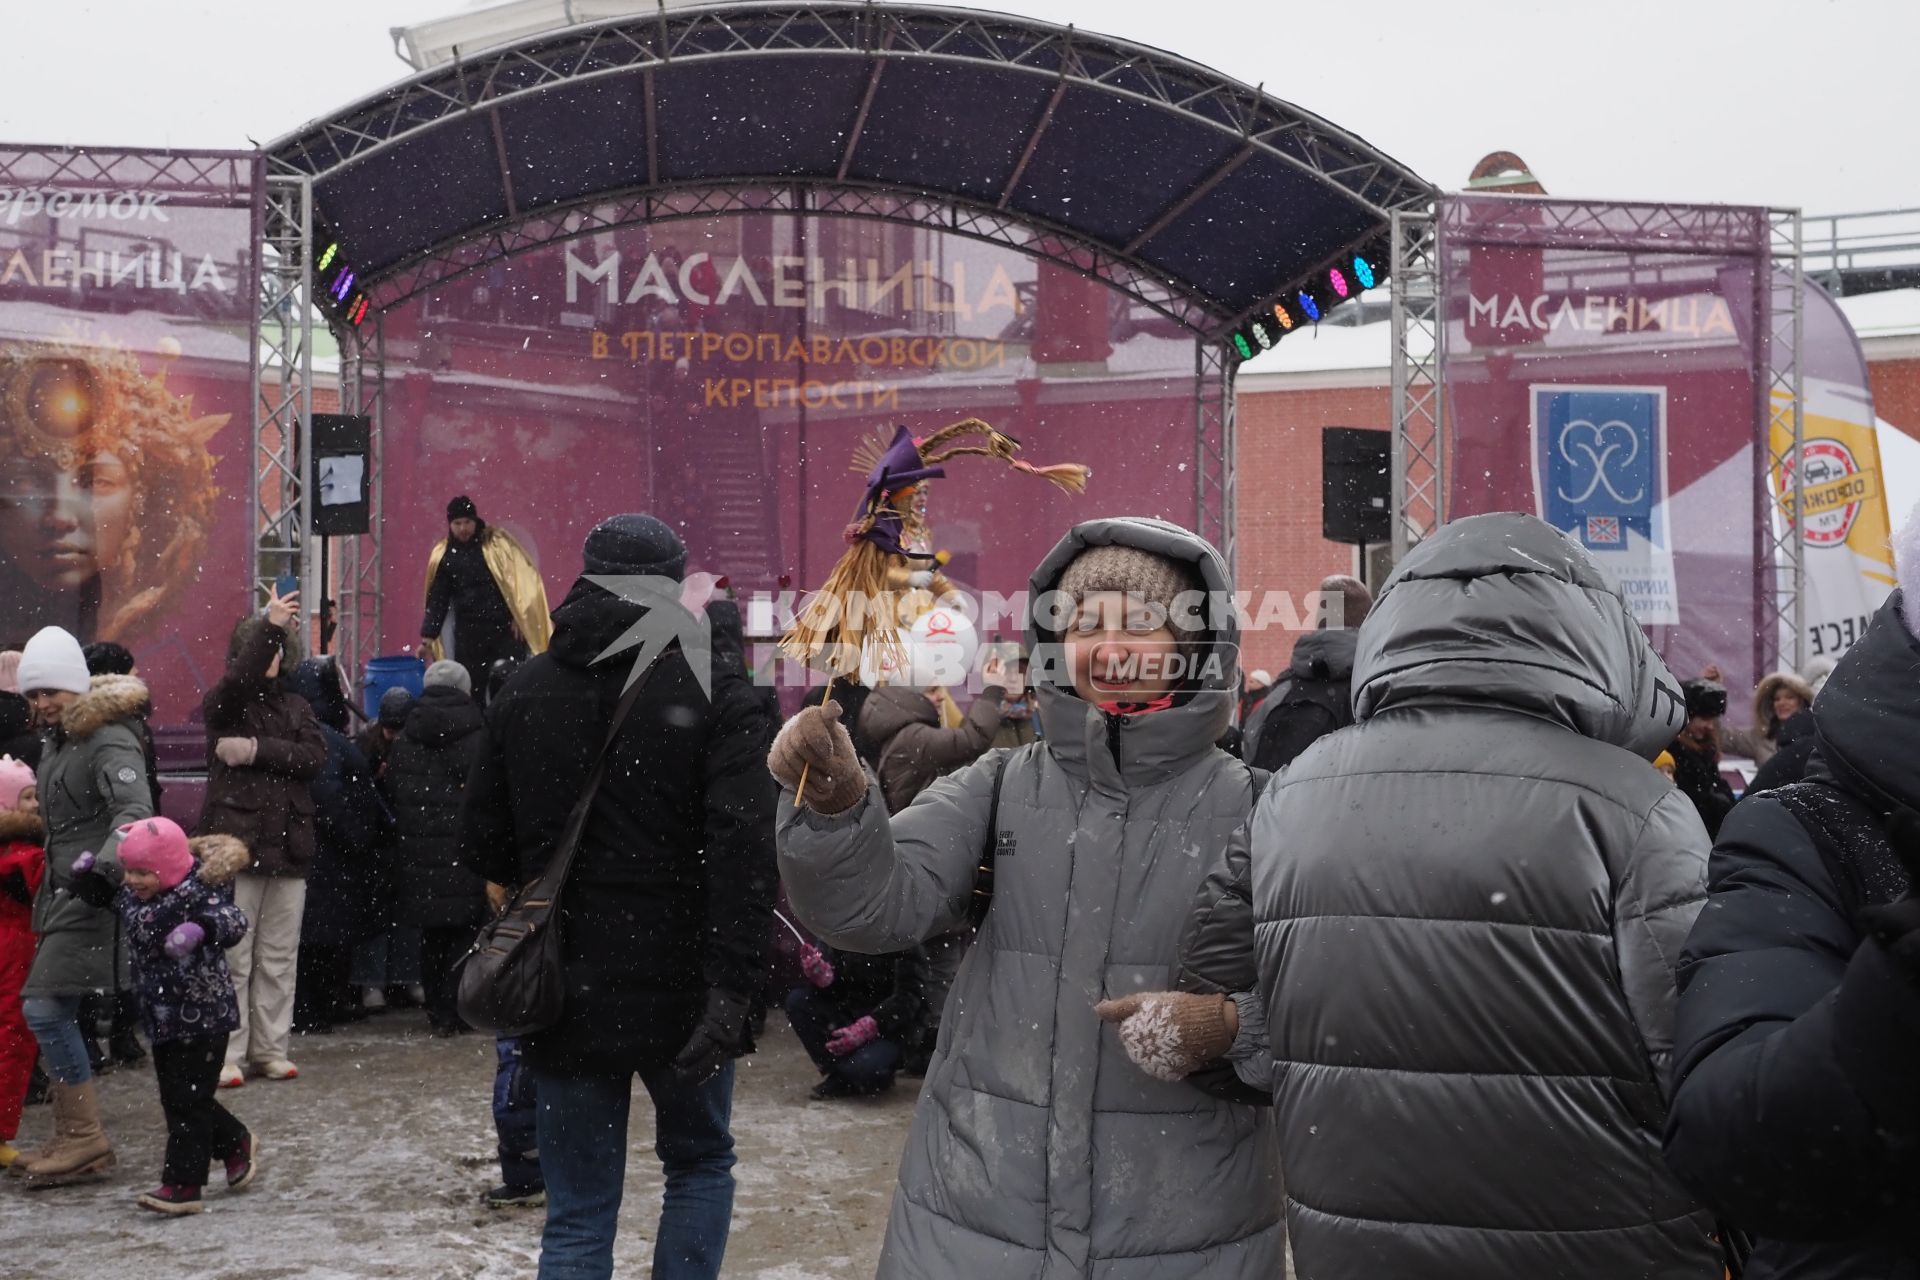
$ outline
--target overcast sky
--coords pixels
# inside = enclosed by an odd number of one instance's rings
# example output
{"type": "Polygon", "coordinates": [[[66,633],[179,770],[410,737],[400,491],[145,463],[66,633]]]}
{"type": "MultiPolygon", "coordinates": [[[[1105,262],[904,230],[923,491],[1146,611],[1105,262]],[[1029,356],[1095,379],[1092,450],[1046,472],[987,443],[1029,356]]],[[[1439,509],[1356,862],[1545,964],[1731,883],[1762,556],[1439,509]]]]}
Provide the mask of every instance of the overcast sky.
{"type": "MultiPolygon", "coordinates": [[[[1362,136],[1444,188],[1459,188],[1477,158],[1496,149],[1516,151],[1555,195],[1799,205],[1811,214],[1920,205],[1919,81],[1910,65],[1920,44],[1920,0],[1292,0],[1006,0],[990,5],[1159,46],[1265,88],[1362,136]]],[[[388,28],[473,6],[462,0],[8,0],[0,43],[0,139],[8,142],[236,147],[272,139],[409,73],[393,52],[388,28]]]]}

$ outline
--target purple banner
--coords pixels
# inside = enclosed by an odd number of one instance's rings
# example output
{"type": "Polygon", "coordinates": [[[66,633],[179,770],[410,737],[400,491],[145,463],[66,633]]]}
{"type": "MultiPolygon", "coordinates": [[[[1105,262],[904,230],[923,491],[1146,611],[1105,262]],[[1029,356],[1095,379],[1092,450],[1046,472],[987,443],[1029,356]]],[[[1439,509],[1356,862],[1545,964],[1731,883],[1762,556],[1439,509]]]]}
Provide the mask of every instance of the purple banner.
{"type": "Polygon", "coordinates": [[[250,457],[250,377],[256,291],[253,245],[258,206],[256,158],[246,154],[0,148],[0,647],[16,647],[42,625],[66,626],[84,641],[116,640],[131,647],[154,695],[156,724],[183,727],[198,710],[200,694],[220,673],[228,631],[247,606],[250,457]]]}
{"type": "Polygon", "coordinates": [[[1717,664],[1731,688],[1749,688],[1755,675],[1762,468],[1764,353],[1754,337],[1765,332],[1767,220],[1761,209],[1590,203],[1494,196],[1455,196],[1442,200],[1439,215],[1446,331],[1442,370],[1449,448],[1446,512],[1449,518],[1496,510],[1532,510],[1583,543],[1618,584],[1666,662],[1683,677],[1717,664]]]}
{"type": "Polygon", "coordinates": [[[1156,514],[1191,527],[1196,517],[1195,336],[1100,284],[1010,250],[944,233],[856,219],[752,214],[638,226],[550,245],[456,279],[384,316],[388,369],[384,446],[385,652],[416,640],[427,550],[445,533],[445,501],[463,492],[534,554],[555,602],[579,570],[581,540],[596,520],[618,511],[651,510],[683,531],[693,568],[729,575],[742,593],[816,588],[845,548],[844,531],[863,492],[852,462],[860,442],[903,423],[921,435],[972,415],[1019,439],[1028,462],[1084,461],[1094,470],[1087,492],[1075,497],[987,458],[957,458],[931,489],[929,523],[956,585],[1012,593],[1070,523],[1109,513],[1156,514]]]}

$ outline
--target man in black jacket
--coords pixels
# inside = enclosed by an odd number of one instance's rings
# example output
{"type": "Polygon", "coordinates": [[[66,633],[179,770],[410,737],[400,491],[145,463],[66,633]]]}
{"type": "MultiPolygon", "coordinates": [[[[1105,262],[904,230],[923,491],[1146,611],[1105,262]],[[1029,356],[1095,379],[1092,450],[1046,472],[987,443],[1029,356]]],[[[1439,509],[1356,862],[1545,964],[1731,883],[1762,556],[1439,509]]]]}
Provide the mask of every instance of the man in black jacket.
{"type": "Polygon", "coordinates": [[[1920,900],[1912,892],[1920,851],[1920,642],[1914,638],[1920,615],[1896,593],[1840,662],[1812,711],[1819,743],[1806,782],[1742,801],[1728,816],[1712,855],[1709,899],[1685,946],[1675,1038],[1674,1096],[1665,1143],[1671,1168],[1730,1222],[1759,1238],[1747,1279],[1914,1280],[1920,1272],[1920,969],[1920,900]]]}
{"type": "Polygon", "coordinates": [[[447,508],[448,532],[445,550],[431,580],[421,630],[423,643],[439,639],[451,608],[456,623],[453,644],[459,662],[468,670],[470,686],[484,696],[488,670],[495,659],[515,657],[524,650],[510,606],[485,559],[484,544],[491,533],[471,498],[461,494],[450,501],[447,508]]]}
{"type": "Polygon", "coordinates": [[[466,1029],[457,1012],[452,967],[489,915],[485,881],[462,861],[460,821],[466,784],[482,747],[483,714],[472,700],[468,672],[462,664],[443,659],[431,665],[389,756],[385,784],[395,817],[398,914],[400,922],[422,930],[421,970],[430,1025],[435,1035],[452,1036],[466,1029]]]}
{"type": "MultiPolygon", "coordinates": [[[[563,1019],[524,1041],[538,1096],[539,1150],[549,1198],[541,1271],[583,1277],[610,1275],[624,1165],[632,1077],[637,1074],[653,1100],[667,1190],[655,1248],[657,1277],[717,1277],[724,1253],[734,1184],[730,1114],[734,1058],[749,1051],[748,1010],[762,975],[776,881],[773,852],[774,785],[764,763],[771,730],[738,656],[738,607],[720,600],[706,607],[715,633],[710,698],[677,644],[663,653],[617,735],[560,903],[566,999],[563,1019]]],[[[596,663],[648,610],[582,577],[555,611],[552,645],[523,665],[488,709],[481,756],[469,784],[462,839],[467,864],[488,880],[510,886],[528,883],[545,868],[592,767],[631,670],[630,652],[596,663]]],[[[624,514],[598,524],[584,543],[585,574],[682,579],[686,550],[672,530],[652,516],[624,514]]]]}

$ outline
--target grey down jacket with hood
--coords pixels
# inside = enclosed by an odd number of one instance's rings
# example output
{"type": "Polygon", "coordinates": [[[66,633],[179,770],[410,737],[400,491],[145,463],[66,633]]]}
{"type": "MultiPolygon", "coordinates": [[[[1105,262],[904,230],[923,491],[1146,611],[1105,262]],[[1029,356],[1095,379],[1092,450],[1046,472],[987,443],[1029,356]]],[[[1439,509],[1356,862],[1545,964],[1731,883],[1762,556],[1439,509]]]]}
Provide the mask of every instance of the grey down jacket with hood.
{"type": "Polygon", "coordinates": [[[1251,823],[1238,874],[1215,868],[1183,950],[1180,986],[1240,990],[1255,976],[1267,1007],[1294,1260],[1302,1280],[1539,1280],[1720,1277],[1711,1219],[1664,1165],[1660,1150],[1681,948],[1702,901],[1709,841],[1691,804],[1648,764],[1685,717],[1675,682],[1585,552],[1538,519],[1505,513],[1459,520],[1426,541],[1403,563],[1360,631],[1354,676],[1356,725],[1317,741],[1269,785],[1251,823]],[[1251,927],[1244,881],[1251,853],[1251,927]]]}
{"type": "MultiPolygon", "coordinates": [[[[825,817],[781,797],[777,849],[789,898],[803,921],[834,946],[873,954],[901,950],[964,923],[985,845],[994,769],[1005,759],[991,910],[951,994],[905,1152],[879,1273],[890,1280],[1183,1280],[1200,1277],[1275,1280],[1285,1273],[1282,1195],[1269,1109],[1218,1100],[1188,1084],[1157,1082],[1131,1066],[1114,1030],[1092,1012],[1102,998],[1167,988],[1185,916],[1213,854],[1248,817],[1254,794],[1252,771],[1213,745],[1230,719],[1234,670],[1168,708],[1141,716],[1108,716],[1059,686],[1037,688],[1045,740],[989,755],[932,785],[889,824],[877,785],[848,812],[825,817]]],[[[1087,547],[1118,542],[1193,564],[1210,592],[1232,592],[1224,563],[1212,548],[1180,527],[1151,519],[1107,519],[1077,525],[1033,573],[1030,601],[1038,606],[1071,559],[1087,547]]],[[[1029,607],[1028,646],[1058,641],[1029,607]]],[[[1211,620],[1216,639],[1232,644],[1238,633],[1229,610],[1211,620]]]]}

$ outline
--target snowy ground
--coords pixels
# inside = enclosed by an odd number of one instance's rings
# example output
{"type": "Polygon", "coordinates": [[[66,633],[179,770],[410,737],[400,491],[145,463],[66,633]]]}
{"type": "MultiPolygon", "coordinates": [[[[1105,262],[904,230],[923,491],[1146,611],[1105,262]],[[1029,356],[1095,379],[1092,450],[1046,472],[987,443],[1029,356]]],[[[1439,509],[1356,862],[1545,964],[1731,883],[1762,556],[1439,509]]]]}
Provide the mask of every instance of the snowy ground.
{"type": "MultiPolygon", "coordinates": [[[[145,1276],[200,1280],[503,1280],[534,1275],[541,1214],[485,1210],[477,1199],[496,1179],[489,1101],[494,1058],[492,1040],[477,1034],[452,1041],[429,1039],[418,1013],[393,1013],[333,1036],[294,1038],[301,1079],[283,1084],[256,1081],[220,1096],[262,1139],[262,1174],[253,1189],[228,1199],[216,1168],[205,1215],[166,1220],[133,1208],[132,1197],[158,1183],[164,1134],[152,1074],[145,1067],[115,1071],[102,1081],[103,1105],[120,1166],[108,1183],[27,1195],[12,1178],[0,1185],[0,1246],[5,1274],[44,1280],[131,1280],[145,1276]]],[[[760,1280],[866,1280],[874,1269],[917,1080],[883,1099],[816,1104],[806,1097],[817,1076],[776,1013],[758,1053],[740,1064],[734,1114],[739,1184],[725,1274],[760,1280]]],[[[636,1081],[626,1198],[617,1250],[618,1276],[646,1276],[661,1185],[652,1149],[651,1111],[636,1081]]],[[[28,1111],[22,1138],[37,1144],[52,1119],[47,1107],[28,1111]]]]}

